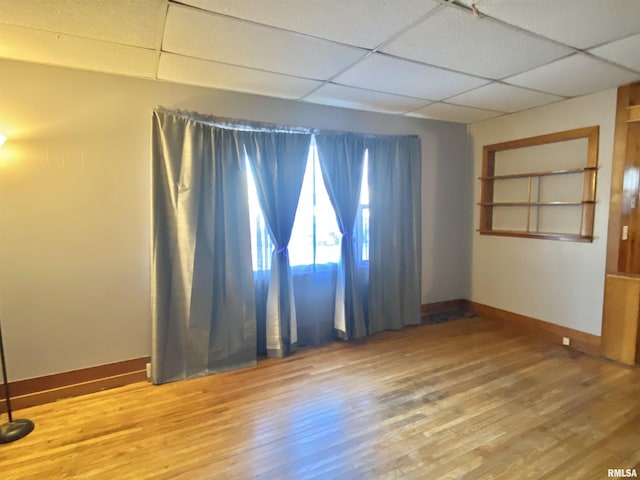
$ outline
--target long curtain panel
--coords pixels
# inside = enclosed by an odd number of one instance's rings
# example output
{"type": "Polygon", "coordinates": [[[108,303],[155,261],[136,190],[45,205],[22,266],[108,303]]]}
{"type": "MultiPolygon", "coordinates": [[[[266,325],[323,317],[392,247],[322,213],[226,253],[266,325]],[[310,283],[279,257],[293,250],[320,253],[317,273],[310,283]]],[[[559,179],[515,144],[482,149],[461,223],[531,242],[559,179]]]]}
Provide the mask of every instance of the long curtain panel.
{"type": "Polygon", "coordinates": [[[279,357],[286,356],[297,348],[297,324],[294,294],[291,271],[288,255],[288,247],[303,180],[312,134],[276,131],[252,131],[243,133],[244,142],[254,178],[258,199],[274,245],[266,304],[266,345],[267,355],[279,357]]]}
{"type": "Polygon", "coordinates": [[[341,254],[338,267],[335,296],[334,327],[340,337],[350,340],[364,337],[367,333],[355,259],[355,248],[353,234],[360,197],[360,193],[365,155],[365,143],[363,135],[349,134],[322,134],[315,137],[324,183],[336,214],[337,221],[341,234],[341,254]]]}
{"type": "Polygon", "coordinates": [[[421,286],[421,149],[419,137],[409,136],[367,138],[370,197],[369,301],[369,334],[389,329],[400,329],[408,325],[420,324],[421,286]]]}
{"type": "Polygon", "coordinates": [[[165,111],[154,111],[152,127],[152,243],[151,274],[152,346],[152,382],[161,383],[253,365],[256,360],[256,330],[254,288],[252,270],[246,178],[243,149],[236,132],[165,111]]]}

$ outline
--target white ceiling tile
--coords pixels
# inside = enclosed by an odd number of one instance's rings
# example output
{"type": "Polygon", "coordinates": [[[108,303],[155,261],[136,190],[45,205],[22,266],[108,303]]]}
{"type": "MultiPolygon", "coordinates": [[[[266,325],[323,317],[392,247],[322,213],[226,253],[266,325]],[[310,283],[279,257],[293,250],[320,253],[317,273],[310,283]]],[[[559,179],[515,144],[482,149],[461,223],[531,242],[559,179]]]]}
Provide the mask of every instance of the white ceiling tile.
{"type": "Polygon", "coordinates": [[[281,98],[298,99],[320,86],[320,82],[277,74],[235,66],[202,60],[162,52],[158,70],[158,79],[188,84],[277,97],[281,98]]]}
{"type": "Polygon", "coordinates": [[[591,50],[589,52],[599,57],[609,60],[637,71],[640,71],[640,33],[618,41],[601,46],[591,50]]]}
{"type": "Polygon", "coordinates": [[[407,114],[409,116],[439,120],[461,123],[471,123],[491,118],[502,115],[502,112],[497,112],[462,106],[438,102],[427,106],[407,114]]]}
{"type": "Polygon", "coordinates": [[[424,100],[382,93],[368,91],[355,88],[332,84],[327,84],[303,99],[304,101],[340,107],[398,114],[408,112],[424,106],[426,102],[424,100]]]}
{"type": "Polygon", "coordinates": [[[373,54],[334,79],[334,82],[342,84],[390,93],[434,100],[442,99],[477,87],[486,84],[488,80],[457,73],[446,70],[392,57],[382,54],[373,54]]]}
{"type": "Polygon", "coordinates": [[[191,8],[171,4],[168,14],[163,45],[163,51],[210,60],[314,79],[328,79],[354,62],[364,54],[364,50],[298,34],[284,31],[218,15],[191,8]]]}
{"type": "Polygon", "coordinates": [[[498,83],[493,83],[448,99],[447,102],[460,105],[473,107],[477,108],[510,113],[535,107],[551,103],[563,99],[561,97],[498,83]]]}
{"type": "Polygon", "coordinates": [[[573,96],[608,88],[640,79],[640,0],[338,0],[0,0],[0,57],[139,77],[156,78],[161,41],[164,49],[158,76],[164,80],[349,107],[464,122],[495,114],[488,111],[512,112],[556,101],[561,97],[544,93],[573,96]],[[481,13],[479,19],[458,4],[476,4],[481,13]],[[393,38],[381,53],[368,54],[363,48],[374,48],[393,38]],[[582,54],[558,42],[590,50],[582,54]],[[496,84],[485,84],[491,78],[503,80],[496,84]],[[328,86],[316,81],[332,79],[328,86]]]}
{"type": "Polygon", "coordinates": [[[487,18],[478,18],[460,8],[447,7],[442,9],[402,35],[382,49],[384,52],[434,65],[489,78],[498,79],[524,71],[569,54],[573,50],[560,45],[508,27],[487,18]]]}
{"type": "Polygon", "coordinates": [[[524,73],[508,78],[504,82],[568,97],[582,95],[632,82],[640,78],[640,74],[636,74],[585,54],[576,54],[524,73]]]}
{"type": "Polygon", "coordinates": [[[369,48],[375,47],[388,38],[438,5],[435,0],[395,0],[391,2],[387,0],[208,0],[181,0],[184,3],[214,12],[327,39],[348,44],[369,48]]]}
{"type": "Polygon", "coordinates": [[[0,57],[54,65],[140,77],[154,78],[157,62],[157,53],[152,50],[78,37],[31,29],[0,24],[0,57]]]}
{"type": "Polygon", "coordinates": [[[471,0],[461,0],[468,5],[475,3],[480,12],[538,34],[581,49],[585,49],[625,37],[631,34],[640,33],[640,1],[635,0],[471,0]]]}
{"type": "Polygon", "coordinates": [[[165,0],[105,0],[101,1],[83,0],[3,0],[0,9],[0,22],[20,26],[84,37],[146,48],[157,48],[161,39],[163,23],[167,5],[165,0]]]}

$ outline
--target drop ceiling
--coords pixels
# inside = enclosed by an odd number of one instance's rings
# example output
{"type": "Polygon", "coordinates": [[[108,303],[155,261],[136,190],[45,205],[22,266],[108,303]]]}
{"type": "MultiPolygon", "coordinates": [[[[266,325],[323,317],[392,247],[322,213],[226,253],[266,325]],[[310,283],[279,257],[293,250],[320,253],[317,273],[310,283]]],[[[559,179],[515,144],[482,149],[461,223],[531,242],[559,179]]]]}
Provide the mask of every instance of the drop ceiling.
{"type": "Polygon", "coordinates": [[[0,0],[0,57],[249,93],[312,103],[464,123],[471,123],[640,80],[640,0],[167,0],[0,0]]]}

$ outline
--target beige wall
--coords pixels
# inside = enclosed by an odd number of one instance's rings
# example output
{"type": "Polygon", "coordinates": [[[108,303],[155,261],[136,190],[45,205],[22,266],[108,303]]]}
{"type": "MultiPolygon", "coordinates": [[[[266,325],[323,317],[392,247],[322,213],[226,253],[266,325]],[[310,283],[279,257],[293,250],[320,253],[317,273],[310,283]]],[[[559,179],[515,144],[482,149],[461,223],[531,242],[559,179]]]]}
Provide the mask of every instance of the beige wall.
{"type": "Polygon", "coordinates": [[[480,199],[480,181],[474,181],[471,300],[480,303],[532,317],[600,336],[602,310],[611,168],[616,101],[616,90],[607,91],[475,124],[469,128],[473,143],[474,178],[480,176],[482,164],[482,149],[483,145],[594,125],[600,125],[599,166],[593,243],[562,242],[547,240],[484,236],[477,234],[479,210],[475,204],[480,199]]]}
{"type": "Polygon", "coordinates": [[[157,105],[225,116],[295,125],[376,133],[420,134],[423,144],[423,274],[422,299],[424,303],[464,297],[468,294],[470,225],[469,212],[471,173],[468,168],[468,143],[466,127],[462,125],[368,113],[116,76],[0,60],[0,131],[10,139],[0,153],[0,300],[11,381],[139,357],[150,354],[149,257],[150,178],[149,173],[151,111],[157,105]]]}

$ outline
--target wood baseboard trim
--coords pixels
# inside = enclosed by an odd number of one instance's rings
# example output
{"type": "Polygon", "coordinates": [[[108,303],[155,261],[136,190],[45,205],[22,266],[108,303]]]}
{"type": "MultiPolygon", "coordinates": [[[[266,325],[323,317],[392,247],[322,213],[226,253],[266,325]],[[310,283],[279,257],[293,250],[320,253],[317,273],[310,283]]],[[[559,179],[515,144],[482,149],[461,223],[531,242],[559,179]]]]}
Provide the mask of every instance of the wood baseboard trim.
{"type": "Polygon", "coordinates": [[[488,319],[499,321],[504,324],[508,324],[512,326],[535,334],[555,344],[562,345],[563,337],[568,337],[571,341],[570,348],[592,355],[601,356],[601,337],[576,330],[497,308],[474,302],[468,302],[468,307],[471,311],[488,319]]]}
{"type": "MultiPolygon", "coordinates": [[[[146,364],[150,362],[149,356],[135,359],[13,382],[10,383],[12,408],[16,410],[52,402],[65,398],[83,395],[147,380],[146,364]]],[[[557,344],[562,344],[562,337],[571,338],[571,348],[596,356],[600,355],[601,337],[486,305],[462,299],[457,299],[420,305],[422,316],[460,310],[469,310],[491,320],[496,320],[522,330],[526,330],[557,344]]],[[[3,398],[0,402],[0,413],[6,413],[6,403],[3,398]]]]}
{"type": "MultiPolygon", "coordinates": [[[[65,398],[83,395],[147,380],[146,364],[150,362],[149,356],[135,359],[50,375],[12,382],[10,382],[11,400],[12,409],[16,410],[52,402],[65,398]]],[[[6,402],[3,398],[0,402],[0,412],[6,412],[6,402]]]]}
{"type": "Polygon", "coordinates": [[[424,316],[442,313],[459,310],[463,310],[468,308],[469,301],[463,299],[455,299],[453,300],[437,302],[426,304],[421,304],[421,316],[424,317],[424,316]]]}

